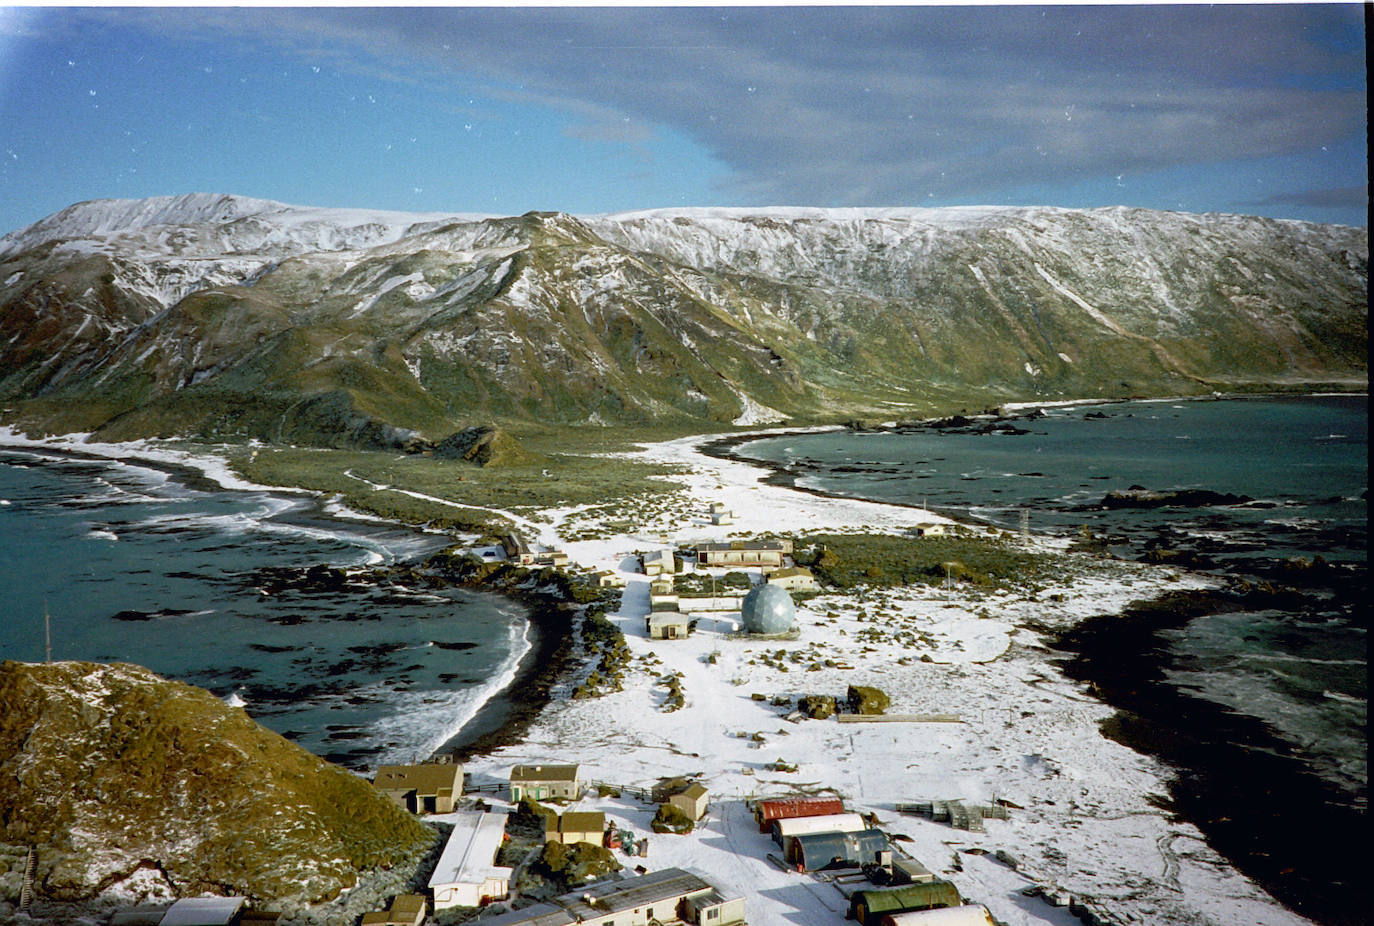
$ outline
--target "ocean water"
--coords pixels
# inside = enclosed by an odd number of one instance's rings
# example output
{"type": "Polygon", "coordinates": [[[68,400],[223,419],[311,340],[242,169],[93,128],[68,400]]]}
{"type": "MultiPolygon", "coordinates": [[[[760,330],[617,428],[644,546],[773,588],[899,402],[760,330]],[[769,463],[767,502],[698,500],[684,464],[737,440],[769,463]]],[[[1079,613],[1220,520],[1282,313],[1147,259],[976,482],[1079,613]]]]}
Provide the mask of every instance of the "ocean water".
{"type": "Polygon", "coordinates": [[[1071,669],[1077,676],[1099,682],[1111,701],[1129,712],[1132,744],[1157,752],[1179,770],[1172,797],[1234,861],[1291,905],[1324,923],[1362,922],[1368,892],[1360,873],[1330,860],[1363,854],[1349,835],[1367,812],[1367,635],[1370,619],[1367,576],[1367,396],[1309,397],[1140,402],[1043,409],[1043,416],[1016,422],[1025,433],[978,433],[973,431],[835,432],[777,437],[743,444],[736,453],[783,467],[800,486],[833,494],[923,506],[963,520],[1082,538],[1088,535],[1124,558],[1162,558],[1252,583],[1294,587],[1296,594],[1208,611],[1136,633],[1107,621],[1093,630],[1094,654],[1071,669]],[[1204,490],[1244,497],[1236,504],[1110,510],[1100,504],[1109,491],[1131,489],[1204,490]],[[1319,557],[1330,566],[1317,569],[1294,568],[1319,557]]]}
{"type": "Polygon", "coordinates": [[[509,682],[528,645],[525,611],[506,599],[457,589],[429,590],[351,581],[337,587],[273,584],[263,570],[316,566],[361,567],[412,560],[447,545],[447,538],[371,522],[324,517],[312,500],[267,492],[215,491],[157,469],[33,450],[0,448],[0,658],[39,662],[46,657],[44,611],[50,615],[52,658],[131,662],[208,689],[318,755],[359,770],[425,757],[459,730],[493,694],[509,682]]]}

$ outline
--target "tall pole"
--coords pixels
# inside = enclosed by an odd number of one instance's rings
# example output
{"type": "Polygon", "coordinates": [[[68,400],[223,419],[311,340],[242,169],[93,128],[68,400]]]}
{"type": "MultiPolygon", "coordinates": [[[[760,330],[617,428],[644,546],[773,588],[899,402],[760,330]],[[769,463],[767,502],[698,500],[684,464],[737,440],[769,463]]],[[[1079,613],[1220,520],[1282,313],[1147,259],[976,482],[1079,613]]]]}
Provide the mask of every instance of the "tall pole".
{"type": "Polygon", "coordinates": [[[45,625],[45,663],[51,663],[51,644],[50,621],[50,616],[45,599],[44,621],[45,625]]]}

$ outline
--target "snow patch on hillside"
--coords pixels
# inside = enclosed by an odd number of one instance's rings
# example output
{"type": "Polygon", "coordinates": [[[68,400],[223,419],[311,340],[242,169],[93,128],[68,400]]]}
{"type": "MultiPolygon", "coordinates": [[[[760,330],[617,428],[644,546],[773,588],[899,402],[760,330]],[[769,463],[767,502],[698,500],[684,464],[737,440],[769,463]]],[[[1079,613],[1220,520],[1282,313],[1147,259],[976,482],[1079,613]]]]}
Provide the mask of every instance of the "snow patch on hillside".
{"type": "Polygon", "coordinates": [[[776,410],[758,403],[742,392],[736,392],[736,396],[740,401],[743,411],[731,422],[738,426],[749,426],[778,423],[787,420],[787,416],[776,410]]]}

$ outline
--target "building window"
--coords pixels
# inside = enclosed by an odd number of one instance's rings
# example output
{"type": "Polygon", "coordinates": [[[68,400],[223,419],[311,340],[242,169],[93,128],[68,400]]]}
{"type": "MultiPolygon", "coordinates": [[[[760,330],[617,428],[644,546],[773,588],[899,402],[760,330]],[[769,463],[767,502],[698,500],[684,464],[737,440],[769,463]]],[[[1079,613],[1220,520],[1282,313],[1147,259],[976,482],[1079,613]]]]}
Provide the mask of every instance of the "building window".
{"type": "Polygon", "coordinates": [[[719,910],[714,908],[706,911],[706,918],[708,921],[718,919],[719,915],[719,910]]]}

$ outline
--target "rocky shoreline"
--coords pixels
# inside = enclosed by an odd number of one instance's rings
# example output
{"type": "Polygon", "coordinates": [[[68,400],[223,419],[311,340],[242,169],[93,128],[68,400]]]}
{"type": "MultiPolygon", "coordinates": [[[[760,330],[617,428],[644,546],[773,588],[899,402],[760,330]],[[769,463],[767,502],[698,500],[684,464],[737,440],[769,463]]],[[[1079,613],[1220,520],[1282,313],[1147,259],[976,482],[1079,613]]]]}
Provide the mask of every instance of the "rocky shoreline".
{"type": "MultiPolygon", "coordinates": [[[[1101,724],[1102,734],[1142,754],[1161,759],[1174,773],[1160,805],[1177,819],[1193,823],[1234,866],[1294,910],[1321,923],[1342,926],[1362,921],[1369,891],[1355,861],[1363,857],[1355,830],[1364,814],[1363,791],[1354,797],[1315,774],[1296,747],[1262,722],[1181,689],[1166,676],[1189,665],[1170,649],[1169,637],[1195,618],[1213,613],[1278,611],[1318,614],[1328,596],[1354,603],[1367,598],[1363,570],[1352,573],[1316,558],[1264,556],[1265,546],[1255,544],[1248,558],[1232,561],[1242,548],[1234,539],[1223,542],[1163,533],[1149,542],[1120,540],[1124,559],[1168,564],[1213,576],[1227,585],[1225,589],[1143,597],[1120,612],[1091,617],[1071,629],[1047,633],[1049,645],[1064,655],[1054,660],[1067,677],[1086,683],[1093,695],[1116,712],[1101,724]],[[1321,845],[1328,850],[1318,854],[1277,851],[1274,846],[1321,845]]],[[[1277,504],[1231,493],[1192,489],[1154,490],[1136,485],[1107,494],[1083,510],[1233,507],[1269,509],[1277,504]]],[[[700,447],[704,454],[769,470],[763,482],[833,499],[847,496],[796,485],[808,471],[805,463],[788,465],[748,457],[738,449],[754,440],[812,434],[816,431],[781,430],[766,434],[735,435],[700,447]]],[[[920,424],[849,430],[895,432],[935,429],[945,432],[992,433],[971,419],[940,419],[920,424]]],[[[1102,553],[1108,550],[1103,538],[1094,538],[1102,553]]]]}
{"type": "MultiPolygon", "coordinates": [[[[511,682],[485,702],[469,722],[435,752],[459,760],[517,742],[551,699],[551,689],[580,665],[575,649],[573,621],[577,615],[561,585],[538,584],[538,570],[464,571],[448,563],[442,568],[435,566],[442,554],[433,552],[417,562],[401,562],[359,571],[320,564],[298,568],[260,570],[255,579],[267,587],[338,587],[364,584],[381,586],[395,582],[457,587],[499,595],[520,604],[527,612],[529,649],[520,661],[511,682]]],[[[201,467],[140,454],[119,461],[166,475],[189,488],[208,493],[254,491],[292,502],[300,508],[278,515],[297,525],[333,529],[354,523],[330,512],[318,494],[268,486],[227,486],[201,467]]],[[[32,442],[0,445],[21,452],[37,452],[61,458],[107,464],[117,461],[109,456],[32,442]]],[[[150,615],[129,613],[117,619],[144,620],[150,615]]],[[[396,523],[393,528],[419,533],[415,526],[396,523]]],[[[436,535],[433,541],[437,547],[444,541],[436,535]]]]}
{"type": "Polygon", "coordinates": [[[1168,683],[1165,676],[1179,659],[1170,652],[1166,635],[1198,617],[1228,611],[1261,611],[1295,592],[1254,588],[1235,581],[1230,588],[1166,593],[1132,603],[1120,613],[1097,616],[1050,636],[1049,645],[1066,655],[1055,661],[1065,676],[1088,684],[1094,695],[1117,711],[1102,724],[1102,734],[1142,754],[1156,756],[1176,771],[1169,785],[1167,810],[1197,826],[1216,850],[1290,908],[1324,925],[1351,926],[1362,923],[1369,904],[1369,884],[1362,871],[1363,843],[1357,821],[1364,817],[1346,795],[1314,774],[1293,747],[1259,721],[1168,683]],[[1322,853],[1274,852],[1274,845],[1323,845],[1322,853]]]}
{"type": "Polygon", "coordinates": [[[526,606],[530,630],[530,650],[523,656],[509,685],[488,700],[475,716],[434,754],[461,761],[519,742],[552,698],[554,687],[568,678],[583,662],[576,643],[574,622],[581,620],[588,606],[606,596],[599,594],[594,598],[579,589],[567,577],[552,570],[532,570],[504,565],[496,566],[446,552],[429,558],[420,571],[436,573],[449,583],[502,595],[526,606]],[[589,599],[578,603],[577,597],[589,599]]]}

